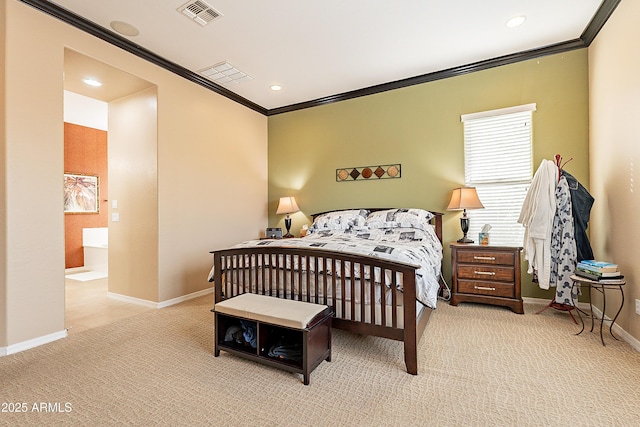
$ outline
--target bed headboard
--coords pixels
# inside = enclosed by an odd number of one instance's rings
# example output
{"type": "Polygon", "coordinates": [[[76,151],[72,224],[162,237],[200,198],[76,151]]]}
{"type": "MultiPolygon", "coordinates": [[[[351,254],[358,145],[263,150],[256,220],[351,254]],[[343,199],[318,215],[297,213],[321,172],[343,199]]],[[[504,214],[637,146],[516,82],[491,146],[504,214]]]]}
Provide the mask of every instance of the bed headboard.
{"type": "MultiPolygon", "coordinates": [[[[434,216],[431,221],[434,226],[435,232],[437,236],[441,243],[443,242],[442,225],[442,219],[444,214],[440,212],[430,211],[434,216]]],[[[384,210],[395,209],[393,208],[346,208],[344,209],[335,209],[327,211],[312,214],[311,216],[313,221],[318,216],[326,213],[338,211],[343,210],[354,210],[365,209],[371,212],[379,211],[384,210]]]]}

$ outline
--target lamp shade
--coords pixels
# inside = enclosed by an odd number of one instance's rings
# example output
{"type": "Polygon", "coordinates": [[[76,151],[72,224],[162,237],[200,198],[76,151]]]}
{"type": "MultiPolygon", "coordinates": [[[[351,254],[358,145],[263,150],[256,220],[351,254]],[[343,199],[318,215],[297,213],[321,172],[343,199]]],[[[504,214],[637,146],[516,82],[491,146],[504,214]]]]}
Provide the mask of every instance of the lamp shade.
{"type": "Polygon", "coordinates": [[[298,206],[294,197],[280,197],[279,203],[276,214],[288,214],[297,212],[300,210],[298,206]]]}
{"type": "Polygon", "coordinates": [[[447,210],[454,210],[477,209],[485,208],[484,207],[478,197],[475,187],[463,187],[454,189],[447,210]]]}

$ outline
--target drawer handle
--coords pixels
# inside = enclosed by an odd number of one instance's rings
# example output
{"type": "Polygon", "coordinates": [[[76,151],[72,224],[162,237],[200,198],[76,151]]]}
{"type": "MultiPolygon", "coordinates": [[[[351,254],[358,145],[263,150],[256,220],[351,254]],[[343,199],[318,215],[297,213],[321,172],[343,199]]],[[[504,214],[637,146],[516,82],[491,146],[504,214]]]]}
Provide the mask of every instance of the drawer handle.
{"type": "Polygon", "coordinates": [[[482,260],[495,261],[496,259],[495,257],[487,256],[473,256],[474,260],[482,260]]]}
{"type": "Polygon", "coordinates": [[[486,275],[493,276],[497,273],[493,272],[476,271],[474,271],[474,274],[481,275],[486,275]]]}
{"type": "Polygon", "coordinates": [[[497,289],[494,287],[490,287],[474,286],[474,289],[479,290],[494,291],[497,289]]]}

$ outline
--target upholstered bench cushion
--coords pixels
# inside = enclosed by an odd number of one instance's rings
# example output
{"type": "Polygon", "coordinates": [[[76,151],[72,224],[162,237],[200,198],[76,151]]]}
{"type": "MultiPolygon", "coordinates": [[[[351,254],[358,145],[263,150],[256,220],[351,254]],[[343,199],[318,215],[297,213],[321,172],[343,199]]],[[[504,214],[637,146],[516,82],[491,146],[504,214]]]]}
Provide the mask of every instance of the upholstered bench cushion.
{"type": "Polygon", "coordinates": [[[249,293],[245,293],[215,304],[214,311],[229,315],[276,325],[288,327],[296,329],[305,329],[313,318],[326,309],[327,305],[322,305],[249,293]]]}

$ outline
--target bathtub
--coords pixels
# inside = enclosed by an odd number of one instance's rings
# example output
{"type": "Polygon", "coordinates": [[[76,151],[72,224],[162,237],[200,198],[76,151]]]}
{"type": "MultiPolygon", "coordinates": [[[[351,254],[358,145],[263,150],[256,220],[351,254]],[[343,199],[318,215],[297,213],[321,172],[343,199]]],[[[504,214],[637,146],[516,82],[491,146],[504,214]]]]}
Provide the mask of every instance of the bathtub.
{"type": "Polygon", "coordinates": [[[84,269],[100,272],[108,274],[108,227],[99,227],[97,228],[83,228],[84,269]]]}

